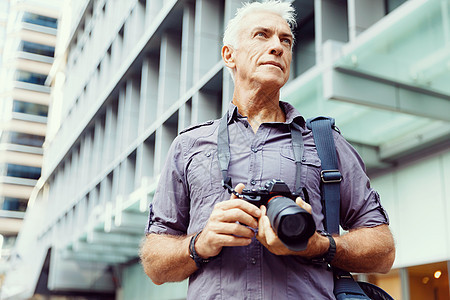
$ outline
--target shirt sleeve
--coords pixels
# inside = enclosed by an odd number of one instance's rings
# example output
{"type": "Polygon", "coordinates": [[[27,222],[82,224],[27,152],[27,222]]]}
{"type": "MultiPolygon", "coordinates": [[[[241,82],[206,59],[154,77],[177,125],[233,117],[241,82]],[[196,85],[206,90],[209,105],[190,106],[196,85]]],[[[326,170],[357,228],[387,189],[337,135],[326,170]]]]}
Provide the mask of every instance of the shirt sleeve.
{"type": "Polygon", "coordinates": [[[149,208],[149,217],[145,232],[146,234],[155,233],[159,234],[180,235],[185,235],[189,224],[189,200],[184,169],[184,159],[182,143],[182,139],[179,135],[173,142],[171,146],[154,195],[153,200],[149,208]]]}
{"type": "Polygon", "coordinates": [[[338,159],[339,169],[342,175],[340,191],[341,195],[340,219],[340,224],[345,230],[363,227],[374,227],[383,224],[389,224],[389,220],[387,214],[381,204],[379,195],[370,185],[370,181],[365,171],[365,166],[360,156],[357,152],[339,133],[335,132],[335,141],[338,159]]]}

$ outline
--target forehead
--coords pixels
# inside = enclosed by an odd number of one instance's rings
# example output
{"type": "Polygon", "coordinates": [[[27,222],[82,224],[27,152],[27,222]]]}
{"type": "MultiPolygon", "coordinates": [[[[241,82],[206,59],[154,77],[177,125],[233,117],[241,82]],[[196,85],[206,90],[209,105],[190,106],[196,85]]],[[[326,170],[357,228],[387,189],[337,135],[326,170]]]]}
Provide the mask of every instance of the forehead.
{"type": "Polygon", "coordinates": [[[262,11],[260,12],[256,12],[249,14],[243,18],[242,26],[241,31],[242,33],[247,32],[251,32],[255,29],[260,27],[276,31],[280,31],[280,33],[292,35],[291,30],[287,22],[279,15],[275,13],[262,11]]]}

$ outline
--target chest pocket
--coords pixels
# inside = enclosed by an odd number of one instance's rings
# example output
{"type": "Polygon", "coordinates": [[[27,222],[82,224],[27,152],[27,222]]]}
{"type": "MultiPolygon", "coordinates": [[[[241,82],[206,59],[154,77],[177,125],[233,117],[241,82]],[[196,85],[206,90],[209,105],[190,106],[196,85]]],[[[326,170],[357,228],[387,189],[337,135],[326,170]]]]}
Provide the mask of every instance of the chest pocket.
{"type": "MultiPolygon", "coordinates": [[[[315,150],[306,148],[303,153],[301,164],[301,184],[307,187],[316,180],[319,184],[321,162],[315,150]]],[[[293,190],[295,185],[295,177],[297,176],[295,168],[295,160],[293,151],[292,146],[287,146],[280,148],[280,169],[284,176],[283,178],[290,188],[293,190]]]]}

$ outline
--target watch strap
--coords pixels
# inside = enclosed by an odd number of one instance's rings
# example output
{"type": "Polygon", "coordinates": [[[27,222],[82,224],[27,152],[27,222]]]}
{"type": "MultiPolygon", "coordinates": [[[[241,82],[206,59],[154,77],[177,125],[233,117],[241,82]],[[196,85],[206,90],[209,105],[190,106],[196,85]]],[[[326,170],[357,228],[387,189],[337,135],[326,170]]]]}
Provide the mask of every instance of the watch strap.
{"type": "Polygon", "coordinates": [[[327,265],[327,267],[331,267],[331,263],[336,253],[336,244],[334,239],[331,234],[325,231],[318,231],[318,233],[322,235],[327,237],[329,241],[329,247],[326,253],[320,257],[314,258],[311,260],[315,263],[323,263],[327,265]]]}
{"type": "Polygon", "coordinates": [[[196,265],[199,269],[203,267],[203,266],[211,260],[207,259],[204,259],[198,255],[195,249],[195,243],[199,235],[202,231],[201,231],[192,236],[191,238],[189,246],[189,252],[190,256],[194,261],[196,265]]]}

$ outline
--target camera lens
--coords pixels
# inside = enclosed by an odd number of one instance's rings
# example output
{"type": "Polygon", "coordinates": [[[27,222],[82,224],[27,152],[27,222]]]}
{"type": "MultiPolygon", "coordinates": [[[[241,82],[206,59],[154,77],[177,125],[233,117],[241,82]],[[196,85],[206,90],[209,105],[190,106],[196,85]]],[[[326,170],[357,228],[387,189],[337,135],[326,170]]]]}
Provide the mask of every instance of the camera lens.
{"type": "Polygon", "coordinates": [[[286,237],[294,237],[301,236],[305,228],[305,222],[303,216],[299,214],[291,214],[285,216],[279,226],[280,229],[286,237]]]}
{"type": "Polygon", "coordinates": [[[290,250],[299,251],[305,250],[309,239],[314,233],[316,229],[312,215],[297,205],[292,199],[282,196],[275,196],[267,203],[267,216],[268,216],[272,227],[280,239],[290,250]]]}

